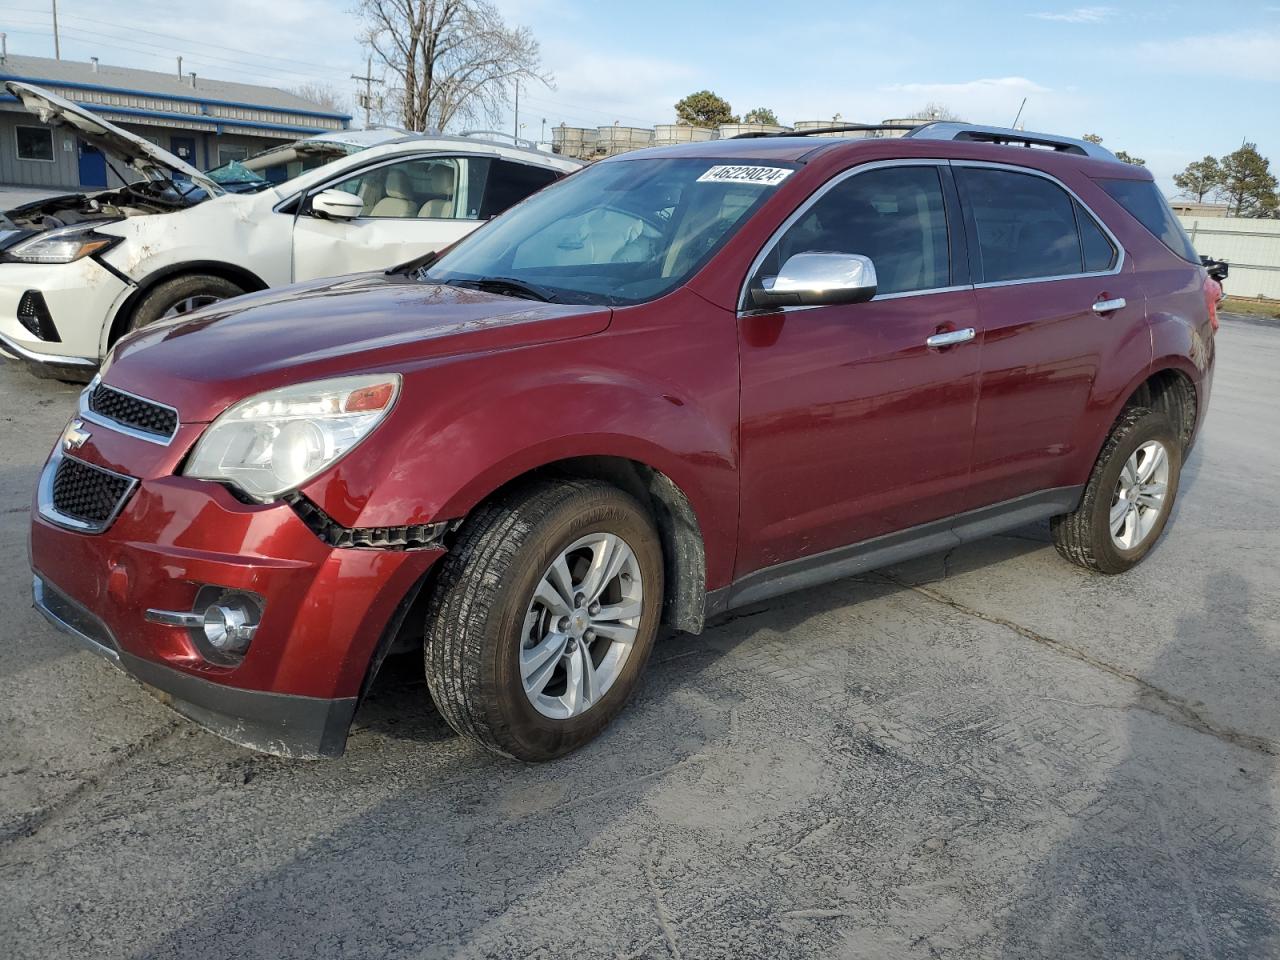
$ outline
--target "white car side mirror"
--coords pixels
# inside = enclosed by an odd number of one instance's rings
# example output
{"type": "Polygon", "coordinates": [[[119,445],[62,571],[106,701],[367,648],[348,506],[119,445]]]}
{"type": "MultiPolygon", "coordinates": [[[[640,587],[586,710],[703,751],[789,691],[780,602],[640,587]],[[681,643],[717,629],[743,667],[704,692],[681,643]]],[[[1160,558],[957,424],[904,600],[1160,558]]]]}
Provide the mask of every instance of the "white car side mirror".
{"type": "Polygon", "coordinates": [[[313,196],[311,200],[311,212],[318,217],[337,220],[349,220],[361,216],[365,202],[358,196],[348,192],[336,189],[327,189],[313,196]]]}

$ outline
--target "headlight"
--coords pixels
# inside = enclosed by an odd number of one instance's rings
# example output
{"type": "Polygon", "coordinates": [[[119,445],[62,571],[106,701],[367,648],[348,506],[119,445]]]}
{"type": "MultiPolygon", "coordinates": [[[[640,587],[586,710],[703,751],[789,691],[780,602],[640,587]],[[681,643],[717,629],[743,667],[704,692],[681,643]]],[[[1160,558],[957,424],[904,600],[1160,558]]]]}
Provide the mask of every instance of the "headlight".
{"type": "Polygon", "coordinates": [[[384,373],[316,381],[264,392],[237,403],[219,416],[201,437],[184,471],[186,476],[231,482],[255,499],[270,500],[301,485],[348,453],[384,419],[398,397],[400,375],[384,373]]]}
{"type": "Polygon", "coordinates": [[[55,229],[36,236],[15,245],[4,253],[10,259],[33,263],[67,263],[75,261],[96,252],[104,250],[118,243],[123,238],[97,234],[92,227],[101,225],[103,221],[96,221],[92,224],[75,224],[55,229]]]}

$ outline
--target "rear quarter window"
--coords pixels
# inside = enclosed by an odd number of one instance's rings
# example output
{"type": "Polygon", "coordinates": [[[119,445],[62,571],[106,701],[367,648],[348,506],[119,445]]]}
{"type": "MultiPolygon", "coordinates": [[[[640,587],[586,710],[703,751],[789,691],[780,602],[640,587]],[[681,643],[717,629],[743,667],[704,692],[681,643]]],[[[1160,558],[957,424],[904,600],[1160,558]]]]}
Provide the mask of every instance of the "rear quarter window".
{"type": "Polygon", "coordinates": [[[1095,181],[1117,202],[1170,250],[1181,258],[1195,264],[1199,264],[1199,258],[1190,240],[1154,181],[1100,178],[1095,181]]]}

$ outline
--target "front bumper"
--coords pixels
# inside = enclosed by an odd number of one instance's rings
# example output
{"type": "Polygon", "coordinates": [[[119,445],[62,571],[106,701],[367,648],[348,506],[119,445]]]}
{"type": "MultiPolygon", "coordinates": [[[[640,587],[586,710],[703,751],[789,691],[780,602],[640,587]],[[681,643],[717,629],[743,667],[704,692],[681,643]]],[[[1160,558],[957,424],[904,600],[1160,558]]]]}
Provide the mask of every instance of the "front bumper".
{"type": "Polygon", "coordinates": [[[32,365],[47,365],[68,370],[92,371],[99,363],[104,326],[111,321],[118,303],[133,289],[127,282],[90,257],[66,264],[0,263],[0,350],[32,365]],[[41,339],[18,320],[18,308],[24,294],[29,290],[41,292],[59,339],[55,341],[41,339]]]}
{"type": "Polygon", "coordinates": [[[290,757],[335,756],[343,751],[348,726],[384,640],[396,629],[404,604],[444,549],[399,550],[332,548],[323,543],[287,504],[243,504],[218,484],[169,475],[141,480],[116,518],[103,534],[85,534],[49,522],[33,507],[30,547],[36,605],[48,619],[121,667],[181,713],[227,739],[259,751],[290,757]],[[191,610],[203,584],[254,593],[265,601],[262,620],[242,662],[231,666],[206,661],[184,628],[147,621],[146,609],[191,610]]]}
{"type": "Polygon", "coordinates": [[[208,681],[137,656],[121,648],[102,621],[36,574],[33,578],[34,607],[52,624],[125,671],[175,711],[224,738],[259,751],[286,757],[326,757],[342,755],[348,729],[358,703],[357,697],[327,699],[240,689],[208,681]]]}

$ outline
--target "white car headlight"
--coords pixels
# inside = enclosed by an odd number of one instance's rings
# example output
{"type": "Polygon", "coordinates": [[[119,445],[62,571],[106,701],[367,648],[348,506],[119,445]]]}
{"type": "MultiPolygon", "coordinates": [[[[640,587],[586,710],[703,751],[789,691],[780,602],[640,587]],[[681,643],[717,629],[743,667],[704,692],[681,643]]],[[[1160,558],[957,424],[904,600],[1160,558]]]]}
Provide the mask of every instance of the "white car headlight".
{"type": "Polygon", "coordinates": [[[385,373],[314,381],[260,393],[235,404],[216,419],[200,439],[183,472],[187,476],[233,483],[254,499],[269,500],[296,488],[343,457],[377,426],[391,410],[400,389],[400,375],[385,373]]]}
{"type": "Polygon", "coordinates": [[[102,225],[103,221],[75,224],[45,232],[15,245],[5,252],[5,257],[22,262],[56,264],[73,262],[91,254],[108,248],[119,242],[123,238],[98,234],[93,229],[102,225]]]}

